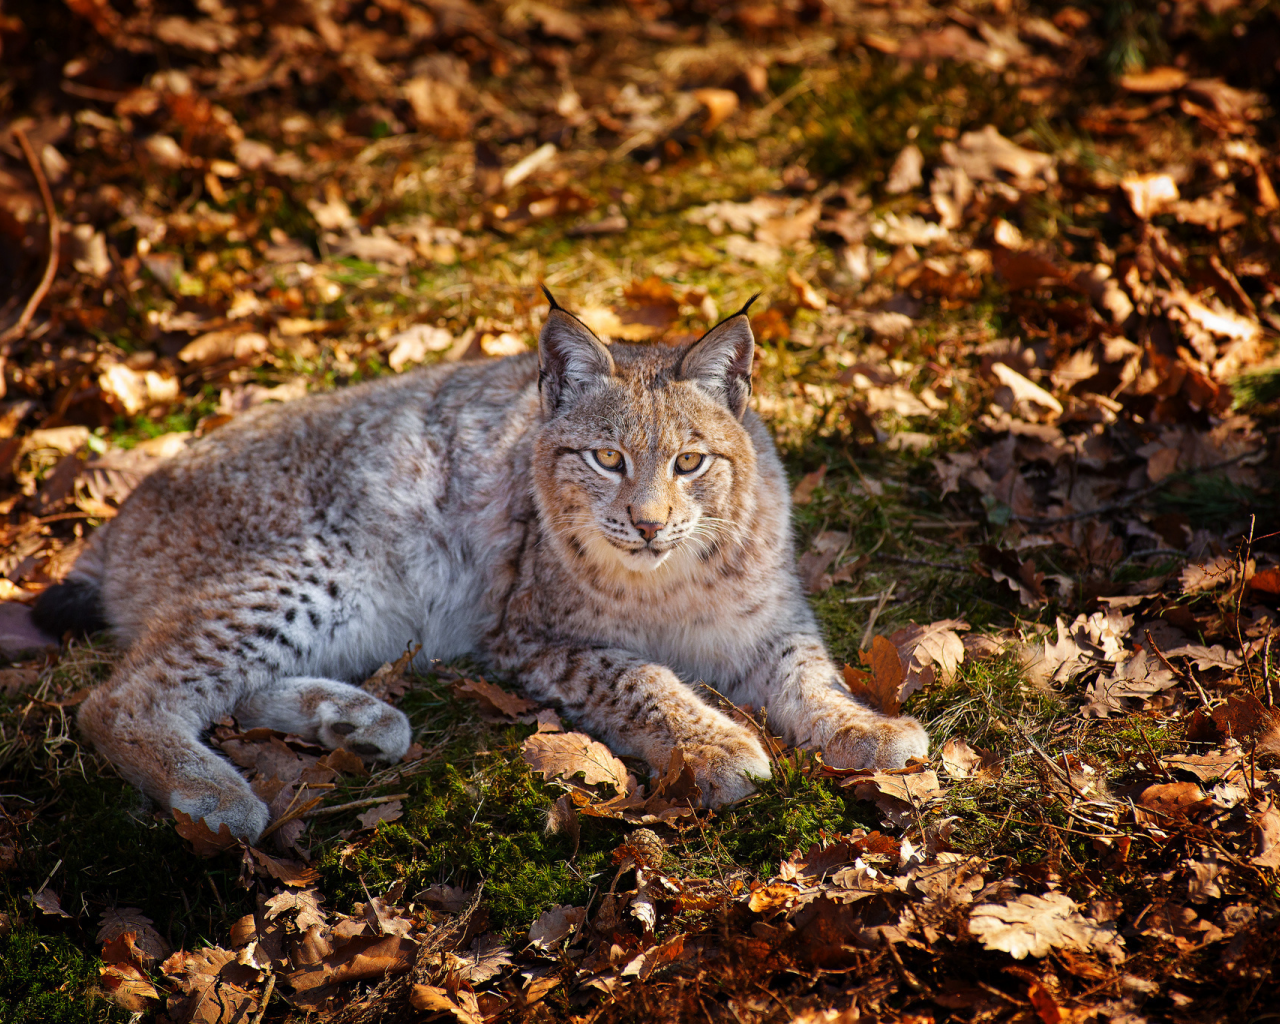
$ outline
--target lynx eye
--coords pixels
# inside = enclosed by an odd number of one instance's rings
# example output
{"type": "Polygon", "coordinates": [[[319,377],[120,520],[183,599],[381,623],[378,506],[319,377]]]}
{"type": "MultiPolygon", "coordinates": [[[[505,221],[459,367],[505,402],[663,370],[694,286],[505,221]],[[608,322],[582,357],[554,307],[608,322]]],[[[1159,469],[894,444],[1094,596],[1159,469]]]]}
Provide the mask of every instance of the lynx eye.
{"type": "Polygon", "coordinates": [[[675,466],[676,472],[683,474],[691,474],[700,468],[705,458],[705,454],[694,452],[687,452],[679,454],[675,461],[675,466]]]}
{"type": "Polygon", "coordinates": [[[622,469],[624,464],[623,456],[619,451],[611,449],[599,449],[592,452],[597,463],[604,469],[616,471],[622,469]]]}

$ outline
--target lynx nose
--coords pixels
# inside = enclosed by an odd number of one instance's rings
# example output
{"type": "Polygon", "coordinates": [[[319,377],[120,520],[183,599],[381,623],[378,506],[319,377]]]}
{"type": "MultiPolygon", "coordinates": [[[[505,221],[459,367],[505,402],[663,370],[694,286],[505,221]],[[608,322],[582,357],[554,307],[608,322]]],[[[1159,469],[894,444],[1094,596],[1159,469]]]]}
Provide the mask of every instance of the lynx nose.
{"type": "Polygon", "coordinates": [[[634,527],[647,543],[652,541],[660,530],[666,525],[665,521],[659,522],[656,518],[656,513],[660,510],[649,503],[639,508],[641,518],[637,519],[635,513],[636,509],[632,506],[627,507],[628,515],[634,527]]]}
{"type": "Polygon", "coordinates": [[[633,521],[633,525],[642,536],[646,542],[652,541],[665,524],[651,521],[640,520],[642,521],[633,521]]]}

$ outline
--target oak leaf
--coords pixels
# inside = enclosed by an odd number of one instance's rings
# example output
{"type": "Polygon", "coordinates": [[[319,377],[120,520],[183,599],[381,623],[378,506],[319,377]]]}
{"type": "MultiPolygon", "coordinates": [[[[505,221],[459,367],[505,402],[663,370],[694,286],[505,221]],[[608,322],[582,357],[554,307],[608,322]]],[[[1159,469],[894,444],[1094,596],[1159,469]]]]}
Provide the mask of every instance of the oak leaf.
{"type": "Polygon", "coordinates": [[[96,939],[98,943],[105,945],[129,933],[133,934],[136,948],[144,957],[161,961],[172,952],[167,942],[153,926],[153,921],[136,908],[122,907],[107,910],[102,913],[96,939]]]}
{"type": "Polygon", "coordinates": [[[1116,959],[1123,941],[1117,934],[1115,925],[1100,925],[1083,917],[1069,898],[1062,893],[1049,892],[1042,896],[1024,894],[1007,903],[996,904],[988,903],[973,907],[968,927],[986,949],[1007,952],[1015,959],[1021,960],[1029,956],[1044,957],[1053,949],[1094,950],[1116,959]]]}
{"type": "Polygon", "coordinates": [[[537,918],[530,928],[529,935],[530,945],[541,950],[551,950],[559,945],[585,920],[586,912],[585,908],[563,905],[559,905],[547,910],[537,918]]]}
{"type": "Polygon", "coordinates": [[[862,702],[886,715],[897,716],[900,711],[899,693],[903,680],[903,666],[897,647],[884,636],[875,636],[869,652],[859,652],[863,662],[870,665],[870,673],[846,665],[843,672],[845,681],[852,694],[862,702]]]}
{"type": "Polygon", "coordinates": [[[930,684],[934,680],[936,666],[943,681],[949,681],[965,658],[965,648],[958,631],[970,629],[965,621],[947,619],[927,625],[911,625],[890,635],[888,639],[896,646],[904,669],[904,677],[898,692],[898,701],[905,701],[908,696],[930,684]]]}
{"type": "Polygon", "coordinates": [[[576,733],[538,733],[526,738],[523,747],[523,755],[526,762],[546,779],[560,778],[568,780],[581,773],[587,785],[608,784],[622,794],[628,791],[628,776],[625,766],[606,746],[582,734],[576,733]]]}
{"type": "Polygon", "coordinates": [[[454,684],[452,688],[455,694],[475,701],[480,704],[482,712],[487,716],[496,716],[506,720],[517,720],[535,707],[535,703],[511,693],[482,679],[465,678],[454,684]]]}

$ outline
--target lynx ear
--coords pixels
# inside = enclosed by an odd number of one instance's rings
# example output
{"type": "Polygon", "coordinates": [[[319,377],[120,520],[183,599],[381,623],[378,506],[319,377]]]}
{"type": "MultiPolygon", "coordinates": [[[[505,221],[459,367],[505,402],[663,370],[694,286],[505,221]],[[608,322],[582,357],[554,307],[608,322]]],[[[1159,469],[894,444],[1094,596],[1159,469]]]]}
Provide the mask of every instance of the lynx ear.
{"type": "Polygon", "coordinates": [[[547,291],[552,306],[539,338],[539,387],[544,415],[553,416],[565,401],[580,393],[594,381],[613,374],[615,367],[608,349],[585,325],[560,307],[547,291]]]}
{"type": "Polygon", "coordinates": [[[729,408],[735,417],[741,419],[751,392],[751,373],[755,342],[747,312],[756,295],[742,309],[715,326],[686,353],[681,362],[679,372],[681,378],[695,383],[729,408]]]}

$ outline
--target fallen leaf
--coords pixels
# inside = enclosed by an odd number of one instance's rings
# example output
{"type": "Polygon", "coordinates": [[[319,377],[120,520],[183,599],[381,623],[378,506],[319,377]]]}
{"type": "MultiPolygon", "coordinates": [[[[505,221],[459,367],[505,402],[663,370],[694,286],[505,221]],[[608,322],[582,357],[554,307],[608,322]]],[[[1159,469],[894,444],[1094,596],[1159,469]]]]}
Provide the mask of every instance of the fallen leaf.
{"type": "Polygon", "coordinates": [[[529,936],[529,944],[540,950],[550,950],[561,944],[575,928],[579,927],[585,920],[586,912],[585,908],[563,905],[551,908],[540,915],[530,927],[529,936]]]}
{"type": "Polygon", "coordinates": [[[850,538],[849,534],[836,531],[825,531],[814,538],[809,549],[803,553],[798,561],[797,570],[807,593],[816,593],[820,589],[823,575],[842,551],[848,545],[850,538]]]}
{"type": "Polygon", "coordinates": [[[791,498],[793,505],[807,505],[811,501],[814,490],[822,484],[827,471],[827,467],[825,463],[820,468],[804,475],[794,488],[791,498]]]}
{"type": "Polygon", "coordinates": [[[899,153],[890,169],[885,186],[885,191],[892,195],[899,195],[911,191],[924,183],[922,174],[924,159],[920,149],[914,144],[908,144],[899,153]]]}
{"type": "Polygon", "coordinates": [[[714,88],[705,88],[692,91],[692,96],[707,109],[707,116],[702,128],[703,135],[709,135],[737,110],[739,103],[739,96],[733,90],[714,88]]]}
{"type": "Polygon", "coordinates": [[[1121,87],[1129,91],[1139,93],[1162,93],[1176,91],[1184,86],[1189,78],[1188,74],[1180,68],[1169,66],[1157,66],[1141,72],[1121,75],[1119,80],[1121,87]]]}
{"type": "Polygon", "coordinates": [[[357,819],[360,823],[361,827],[367,829],[372,828],[380,821],[393,822],[403,817],[403,805],[401,800],[393,800],[375,806],[364,812],[357,815],[357,819]]]}
{"type": "Polygon", "coordinates": [[[1134,213],[1142,220],[1147,221],[1165,207],[1180,198],[1179,190],[1172,177],[1166,173],[1151,173],[1142,175],[1135,175],[1124,178],[1120,184],[1129,201],[1134,213]]]}
{"type": "Polygon", "coordinates": [[[1257,866],[1275,869],[1280,867],[1280,811],[1273,796],[1254,805],[1256,814],[1253,819],[1255,847],[1255,852],[1249,860],[1257,866]]]}
{"type": "Polygon", "coordinates": [[[136,948],[148,958],[161,961],[172,952],[167,942],[153,926],[153,921],[136,908],[123,907],[105,910],[100,917],[100,926],[95,938],[98,943],[106,945],[126,934],[133,934],[136,948]]]}
{"type": "Polygon", "coordinates": [[[1042,897],[1026,893],[1007,903],[977,905],[971,912],[968,927],[986,949],[1006,952],[1020,961],[1028,956],[1045,957],[1053,948],[1099,952],[1115,960],[1122,954],[1118,948],[1124,944],[1113,925],[1098,925],[1079,914],[1074,903],[1063,893],[1049,892],[1042,897]]]}
{"type": "Polygon", "coordinates": [[[949,777],[955,780],[960,780],[985,776],[990,777],[998,774],[1000,758],[991,751],[972,748],[963,738],[953,737],[945,742],[940,749],[939,754],[944,770],[949,777]]]}
{"type": "Polygon", "coordinates": [[[1051,156],[1026,149],[1001,136],[994,126],[988,125],[979,131],[963,133],[957,143],[944,142],[941,147],[942,158],[951,166],[963,169],[970,179],[977,181],[998,181],[999,172],[1009,175],[1016,187],[1024,190],[1033,186],[1037,179],[1049,179],[1056,160],[1051,156]]]}
{"type": "Polygon", "coordinates": [[[482,712],[487,716],[510,721],[516,721],[536,707],[535,703],[511,693],[481,678],[475,679],[465,678],[452,685],[452,690],[457,696],[473,700],[480,704],[482,712]]]}
{"type": "Polygon", "coordinates": [[[581,773],[587,785],[608,784],[620,793],[627,792],[628,774],[624,765],[606,746],[582,734],[576,733],[536,733],[525,740],[522,748],[525,761],[548,780],[555,778],[571,779],[581,773]]]}
{"type": "Polygon", "coordinates": [[[797,305],[801,308],[820,311],[827,308],[827,299],[793,269],[788,269],[787,278],[795,293],[797,305]]]}
{"type": "Polygon", "coordinates": [[[887,638],[878,635],[873,638],[870,652],[860,652],[861,660],[870,667],[870,673],[863,672],[846,665],[844,671],[845,681],[853,695],[869,706],[888,716],[897,716],[900,712],[900,701],[899,694],[902,687],[904,671],[898,648],[887,638]]]}
{"type": "Polygon", "coordinates": [[[203,819],[196,821],[179,809],[174,809],[172,813],[178,834],[192,844],[193,852],[202,857],[214,857],[237,845],[238,841],[231,833],[229,827],[225,822],[221,823],[216,833],[209,828],[203,819]]]}
{"type": "Polygon", "coordinates": [[[497,934],[489,933],[476,938],[467,951],[449,955],[451,970],[470,985],[477,986],[491,980],[507,968],[515,965],[511,951],[497,934]]]}
{"type": "Polygon", "coordinates": [[[327,922],[327,915],[319,908],[323,898],[319,891],[308,889],[294,892],[286,891],[270,897],[265,904],[267,921],[275,920],[285,914],[291,915],[294,925],[300,933],[304,933],[313,927],[324,927],[327,922]]]}
{"type": "Polygon", "coordinates": [[[260,333],[237,330],[218,330],[201,335],[182,348],[178,353],[178,358],[184,362],[199,365],[203,365],[228,359],[246,362],[256,355],[266,352],[269,344],[267,338],[260,333]]]}
{"type": "Polygon", "coordinates": [[[150,1008],[150,1001],[160,999],[160,994],[154,986],[137,967],[130,963],[108,963],[99,967],[99,983],[113,1002],[124,1009],[136,1013],[141,1013],[150,1008]]]}
{"type": "Polygon", "coordinates": [[[932,682],[936,667],[944,681],[951,681],[965,656],[965,648],[958,631],[970,629],[968,624],[960,620],[947,619],[922,626],[913,624],[890,635],[888,639],[896,646],[905,671],[898,696],[900,702],[932,682]]]}
{"type": "Polygon", "coordinates": [[[60,902],[60,898],[57,893],[44,887],[37,893],[26,898],[45,914],[70,919],[71,915],[64,911],[60,902]]]}

